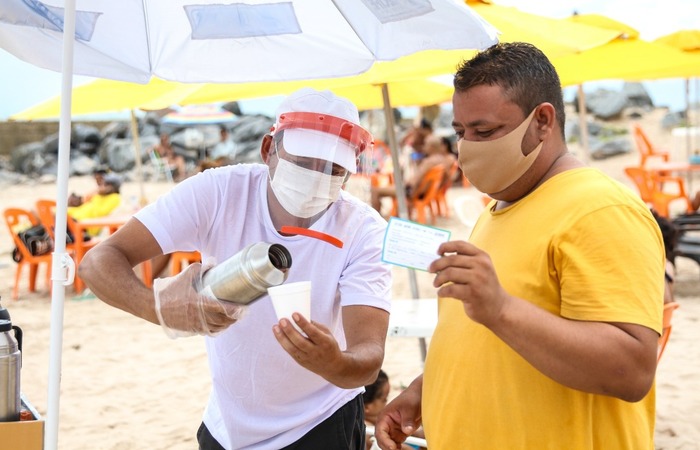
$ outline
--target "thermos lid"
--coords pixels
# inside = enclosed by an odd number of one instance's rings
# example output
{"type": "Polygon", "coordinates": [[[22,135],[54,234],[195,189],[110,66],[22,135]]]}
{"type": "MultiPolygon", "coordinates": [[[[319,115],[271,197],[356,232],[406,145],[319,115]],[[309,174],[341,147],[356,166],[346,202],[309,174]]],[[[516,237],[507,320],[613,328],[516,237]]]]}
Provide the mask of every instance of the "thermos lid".
{"type": "Polygon", "coordinates": [[[11,331],[12,329],[12,325],[10,320],[2,319],[0,319],[0,332],[4,332],[11,331]]]}
{"type": "Polygon", "coordinates": [[[0,320],[8,320],[9,322],[10,318],[9,311],[0,304],[0,320]]]}

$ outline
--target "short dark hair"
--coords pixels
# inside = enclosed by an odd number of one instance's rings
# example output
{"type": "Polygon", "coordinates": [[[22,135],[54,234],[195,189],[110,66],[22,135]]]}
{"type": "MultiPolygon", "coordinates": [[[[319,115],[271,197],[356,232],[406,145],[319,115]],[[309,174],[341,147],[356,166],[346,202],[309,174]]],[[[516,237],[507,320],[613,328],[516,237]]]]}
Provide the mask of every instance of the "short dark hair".
{"type": "Polygon", "coordinates": [[[373,401],[378,398],[379,393],[381,389],[388,381],[388,376],[384,371],[380,369],[378,376],[374,383],[369,385],[365,386],[365,391],[363,394],[363,400],[365,404],[369,403],[373,401]]]}
{"type": "Polygon", "coordinates": [[[543,52],[531,44],[519,42],[496,44],[476,54],[472,59],[462,62],[459,66],[454,78],[455,92],[463,92],[473,87],[486,84],[500,86],[511,101],[518,105],[526,116],[538,105],[544,102],[551,103],[555,109],[557,122],[560,128],[562,138],[564,138],[565,122],[565,114],[562,89],[560,80],[555,68],[543,52]]]}
{"type": "Polygon", "coordinates": [[[658,214],[657,210],[651,209],[651,211],[660,229],[664,244],[666,259],[675,265],[675,258],[677,254],[677,250],[678,240],[680,232],[677,226],[670,220],[658,214]]]}
{"type": "Polygon", "coordinates": [[[452,141],[451,141],[449,137],[445,136],[441,136],[440,139],[441,143],[445,146],[450,153],[457,154],[454,150],[452,141]]]}

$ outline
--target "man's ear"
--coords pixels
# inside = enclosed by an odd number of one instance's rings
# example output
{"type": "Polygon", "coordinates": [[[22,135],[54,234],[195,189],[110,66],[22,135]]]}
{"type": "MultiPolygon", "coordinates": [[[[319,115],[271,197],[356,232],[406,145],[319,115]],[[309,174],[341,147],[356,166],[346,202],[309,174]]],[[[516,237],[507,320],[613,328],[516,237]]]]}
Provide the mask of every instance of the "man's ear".
{"type": "Polygon", "coordinates": [[[538,135],[542,139],[551,133],[556,123],[556,114],[555,109],[553,105],[547,102],[540,104],[539,109],[535,115],[534,119],[537,124],[538,135]]]}
{"type": "Polygon", "coordinates": [[[272,147],[272,137],[270,134],[266,134],[263,138],[260,151],[261,157],[263,162],[267,164],[269,160],[270,154],[272,147]]]}

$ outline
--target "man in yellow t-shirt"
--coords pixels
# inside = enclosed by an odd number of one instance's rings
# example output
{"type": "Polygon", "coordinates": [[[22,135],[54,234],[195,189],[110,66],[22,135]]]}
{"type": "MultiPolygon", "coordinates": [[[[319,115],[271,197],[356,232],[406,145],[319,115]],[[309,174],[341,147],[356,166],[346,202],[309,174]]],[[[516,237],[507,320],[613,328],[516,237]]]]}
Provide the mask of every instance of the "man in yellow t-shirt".
{"type": "Polygon", "coordinates": [[[653,450],[655,406],[654,380],[658,339],[661,329],[665,260],[661,233],[648,208],[633,192],[597,170],[585,166],[567,150],[564,135],[564,107],[558,75],[544,54],[530,44],[512,43],[495,45],[461,65],[455,77],[453,126],[459,138],[459,163],[465,175],[475,187],[494,199],[478,220],[468,242],[455,241],[442,244],[429,270],[436,274],[439,320],[430,345],[423,374],[385,408],[378,419],[375,433],[383,450],[394,449],[422,423],[430,449],[552,449],[583,450],[606,449],[653,450]]]}

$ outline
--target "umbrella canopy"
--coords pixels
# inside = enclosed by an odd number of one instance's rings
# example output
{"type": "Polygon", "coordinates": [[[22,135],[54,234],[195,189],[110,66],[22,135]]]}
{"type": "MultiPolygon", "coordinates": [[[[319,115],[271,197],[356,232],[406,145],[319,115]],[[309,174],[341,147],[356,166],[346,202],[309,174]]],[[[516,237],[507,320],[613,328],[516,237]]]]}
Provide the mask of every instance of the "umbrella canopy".
{"type": "Polygon", "coordinates": [[[467,5],[499,30],[499,42],[513,42],[518,41],[531,43],[539,48],[551,59],[557,57],[590,49],[606,43],[619,36],[621,31],[588,24],[556,19],[524,12],[512,7],[496,5],[490,0],[466,0],[467,5]]]}
{"type": "Polygon", "coordinates": [[[563,86],[579,84],[589,81],[608,79],[622,79],[630,81],[650,80],[654,79],[691,76],[700,72],[700,59],[672,47],[639,39],[638,31],[629,26],[606,17],[594,14],[572,16],[568,20],[573,22],[609,28],[621,32],[619,37],[603,45],[578,53],[557,57],[552,60],[559,74],[563,86]]]}
{"type": "MultiPolygon", "coordinates": [[[[358,74],[368,70],[374,62],[390,60],[421,50],[483,48],[495,42],[495,30],[467,7],[453,0],[360,2],[356,0],[322,0],[213,3],[209,0],[91,0],[77,2],[74,47],[74,74],[146,83],[152,76],[184,82],[227,82],[282,81],[358,74]]],[[[53,0],[50,5],[34,0],[1,0],[0,5],[0,46],[20,58],[37,66],[60,71],[65,2],[53,0]]]]}
{"type": "MultiPolygon", "coordinates": [[[[310,86],[319,89],[329,89],[338,95],[348,98],[361,110],[382,108],[384,104],[382,94],[381,83],[364,82],[365,77],[359,76],[350,79],[346,78],[288,82],[228,84],[189,84],[167,81],[155,78],[145,85],[134,83],[100,79],[72,89],[72,105],[71,112],[73,116],[117,111],[127,109],[160,110],[176,105],[192,105],[258,98],[291,93],[303,86],[310,86]]],[[[421,106],[441,103],[449,100],[454,92],[451,84],[425,79],[408,80],[388,82],[392,106],[421,106]]],[[[58,118],[60,114],[61,97],[57,96],[11,116],[10,120],[36,120],[58,118]]]]}
{"type": "Polygon", "coordinates": [[[654,42],[674,47],[687,52],[700,52],[700,30],[679,30],[679,31],[657,38],[654,42]]]}

